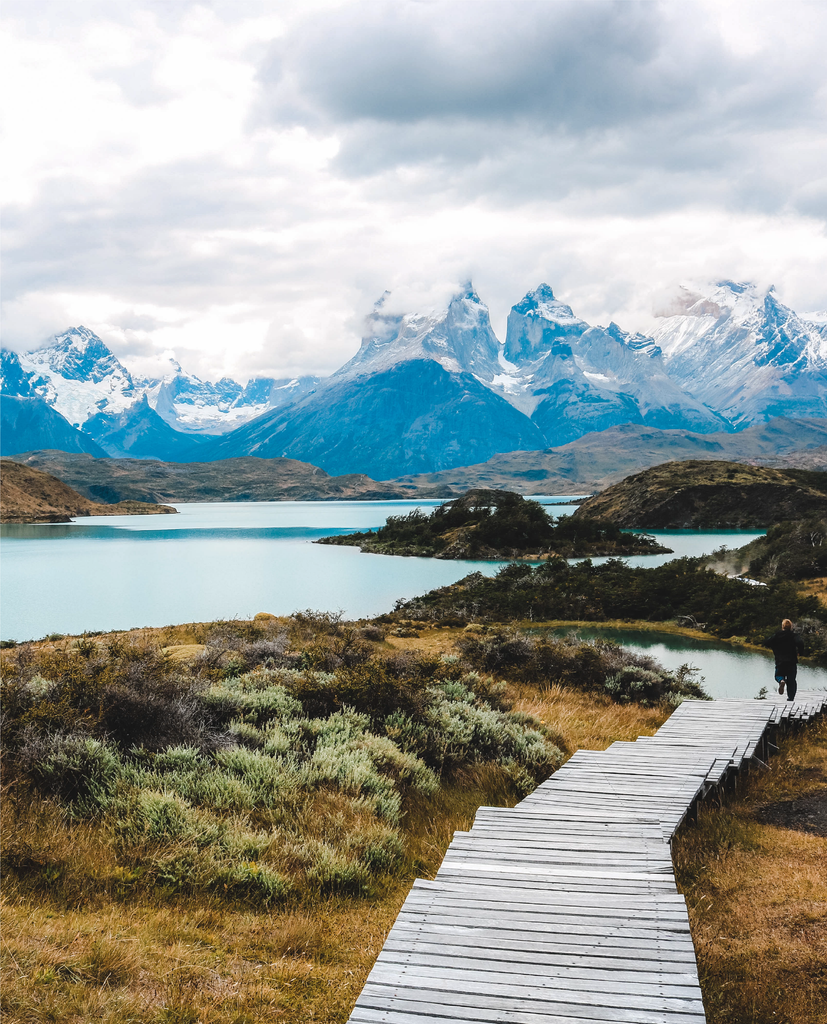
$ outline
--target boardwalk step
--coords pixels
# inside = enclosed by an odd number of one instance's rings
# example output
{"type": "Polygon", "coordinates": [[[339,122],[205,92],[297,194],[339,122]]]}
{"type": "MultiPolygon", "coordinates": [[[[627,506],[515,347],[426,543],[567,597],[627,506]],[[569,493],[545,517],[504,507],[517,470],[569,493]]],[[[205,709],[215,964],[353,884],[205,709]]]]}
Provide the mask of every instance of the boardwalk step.
{"type": "Polygon", "coordinates": [[[683,702],[655,736],[615,742],[605,751],[580,751],[515,808],[479,807],[470,831],[457,831],[434,881],[415,881],[349,1019],[349,1024],[689,1024],[706,1024],[685,901],[676,888],[668,840],[696,801],[767,750],[768,730],[787,720],[806,721],[827,710],[827,692],[800,692],[795,700],[683,702]]]}

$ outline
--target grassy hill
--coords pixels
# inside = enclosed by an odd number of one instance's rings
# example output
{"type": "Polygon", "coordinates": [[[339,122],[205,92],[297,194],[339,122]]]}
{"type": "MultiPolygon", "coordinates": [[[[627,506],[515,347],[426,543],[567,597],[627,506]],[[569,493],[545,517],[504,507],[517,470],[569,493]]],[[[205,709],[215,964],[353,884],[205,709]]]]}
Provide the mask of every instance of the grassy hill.
{"type": "Polygon", "coordinates": [[[555,521],[540,504],[509,491],[473,489],[462,497],[451,500],[436,508],[429,517],[417,509],[405,515],[389,517],[385,526],[377,530],[323,538],[316,543],[358,546],[363,552],[453,559],[515,559],[542,560],[551,556],[578,557],[648,554],[668,551],[651,537],[623,532],[611,522],[585,518],[561,517],[555,521]]]}
{"type": "Polygon", "coordinates": [[[700,434],[685,430],[662,430],[635,424],[625,424],[599,432],[593,432],[565,445],[540,451],[517,451],[495,455],[486,462],[433,473],[400,477],[392,483],[414,495],[424,487],[441,488],[440,495],[448,496],[473,488],[505,488],[525,494],[557,494],[590,493],[604,489],[631,474],[669,461],[690,460],[754,461],[760,464],[789,468],[827,469],[827,420],[813,418],[796,420],[777,418],[735,433],[700,434]]]}
{"type": "Polygon", "coordinates": [[[15,457],[17,461],[53,474],[91,500],[104,501],[133,500],[163,502],[318,500],[383,500],[407,497],[407,493],[389,484],[379,483],[362,474],[332,477],[318,467],[292,459],[247,457],[204,463],[179,463],[140,459],[96,458],[86,455],[50,450],[25,453],[15,457]]]}
{"type": "Polygon", "coordinates": [[[107,504],[91,501],[57,478],[32,467],[19,464],[9,459],[3,459],[0,463],[0,523],[25,523],[46,522],[61,523],[70,522],[72,518],[98,515],[155,514],[176,513],[175,509],[165,505],[134,501],[125,501],[114,504],[107,504]]]}
{"type": "Polygon", "coordinates": [[[685,462],[669,462],[626,478],[582,504],[575,515],[608,519],[624,527],[697,529],[762,528],[774,523],[827,513],[827,473],[804,470],[758,467],[732,462],[690,460],[685,462]]]}

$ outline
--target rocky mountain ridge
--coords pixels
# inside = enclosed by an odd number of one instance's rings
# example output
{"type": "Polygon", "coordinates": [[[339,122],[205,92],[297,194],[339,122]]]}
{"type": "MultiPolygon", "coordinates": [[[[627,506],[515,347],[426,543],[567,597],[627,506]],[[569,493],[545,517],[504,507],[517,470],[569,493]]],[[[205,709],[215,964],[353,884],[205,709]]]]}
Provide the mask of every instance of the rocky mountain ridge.
{"type": "Polygon", "coordinates": [[[290,379],[252,378],[243,385],[227,377],[214,384],[189,374],[175,361],[171,360],[171,372],[159,379],[134,377],[95,333],[82,326],[69,329],[38,349],[20,354],[5,348],[0,351],[2,393],[13,397],[39,397],[75,427],[85,429],[88,422],[99,415],[115,418],[145,401],[172,429],[185,434],[219,434],[229,431],[269,410],[291,402],[314,388],[320,378],[309,376],[290,379]]]}
{"type": "Polygon", "coordinates": [[[736,434],[696,434],[686,431],[662,431],[637,425],[625,425],[589,435],[561,447],[539,451],[520,451],[497,455],[481,464],[379,482],[363,475],[330,476],[314,465],[286,458],[241,457],[209,462],[166,462],[128,458],[95,458],[87,454],[42,450],[15,455],[15,460],[53,474],[89,498],[110,501],[129,499],[175,502],[200,501],[451,498],[474,488],[508,490],[523,494],[585,495],[601,491],[629,475],[670,460],[748,461],[783,468],[827,469],[827,420],[801,420],[777,419],[736,434]]]}
{"type": "MultiPolygon", "coordinates": [[[[88,500],[103,502],[136,501],[168,503],[254,501],[392,500],[408,497],[403,489],[358,474],[332,477],[317,467],[291,459],[264,459],[249,457],[206,463],[184,463],[134,459],[96,458],[80,453],[69,454],[58,451],[38,451],[15,457],[14,461],[49,474],[63,481],[88,500]]],[[[428,488],[423,488],[420,496],[429,496],[428,488]]]]}
{"type": "Polygon", "coordinates": [[[179,365],[160,382],[134,379],[96,335],[84,328],[73,328],[37,351],[20,355],[3,350],[3,393],[20,398],[38,397],[113,455],[181,461],[205,461],[244,456],[288,457],[311,462],[333,474],[366,473],[375,478],[435,472],[485,461],[501,453],[558,447],[591,433],[629,424],[706,434],[738,430],[776,416],[827,417],[827,315],[800,316],[779,302],[772,290],[763,294],[750,285],[722,281],[706,295],[685,290],[665,313],[653,338],[627,332],[612,322],[605,328],[586,323],[544,283],[528,293],[512,308],[503,345],[492,331],[487,308],[469,283],[442,309],[403,314],[392,313],[383,297],[368,318],[360,350],[329,378],[253,379],[244,386],[228,378],[213,384],[185,374],[179,365]]]}

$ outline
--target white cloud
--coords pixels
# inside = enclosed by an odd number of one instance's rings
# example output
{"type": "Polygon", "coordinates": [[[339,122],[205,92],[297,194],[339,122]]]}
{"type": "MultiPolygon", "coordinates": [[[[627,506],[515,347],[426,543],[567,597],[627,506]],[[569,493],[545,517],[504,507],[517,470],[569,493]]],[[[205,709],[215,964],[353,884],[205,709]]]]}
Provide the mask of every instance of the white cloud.
{"type": "Polygon", "coordinates": [[[532,2],[223,2],[6,0],[5,344],[26,348],[76,322],[97,329],[128,366],[164,364],[170,352],[201,376],[331,372],[357,350],[362,317],[386,288],[396,309],[441,303],[457,283],[471,276],[501,335],[510,305],[544,279],[586,319],[646,330],[656,298],[686,280],[735,278],[776,284],[781,299],[800,309],[827,307],[827,145],[823,131],[827,14],[822,4],[532,2]]]}

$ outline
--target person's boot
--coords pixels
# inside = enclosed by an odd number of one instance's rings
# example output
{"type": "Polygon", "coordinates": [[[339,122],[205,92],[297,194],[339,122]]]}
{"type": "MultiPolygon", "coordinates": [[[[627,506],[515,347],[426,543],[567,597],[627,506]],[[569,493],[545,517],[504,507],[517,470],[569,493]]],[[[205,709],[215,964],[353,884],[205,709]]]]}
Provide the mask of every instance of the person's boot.
{"type": "Polygon", "coordinates": [[[781,696],[782,695],[784,694],[785,686],[785,681],[783,680],[779,683],[778,692],[781,696]]]}

